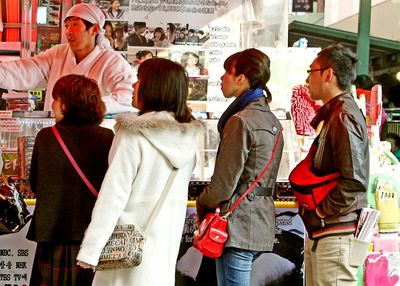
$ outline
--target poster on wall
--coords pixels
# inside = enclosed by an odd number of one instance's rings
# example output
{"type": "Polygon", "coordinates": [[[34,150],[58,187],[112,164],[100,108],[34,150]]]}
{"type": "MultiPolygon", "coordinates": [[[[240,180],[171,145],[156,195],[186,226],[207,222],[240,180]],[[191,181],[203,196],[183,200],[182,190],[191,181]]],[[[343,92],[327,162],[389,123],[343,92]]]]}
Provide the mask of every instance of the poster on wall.
{"type": "Polygon", "coordinates": [[[118,21],[106,20],[104,27],[105,32],[104,33],[105,37],[110,41],[110,45],[115,51],[122,52],[126,52],[127,50],[127,43],[126,38],[128,34],[128,21],[118,21]]]}
{"type": "Polygon", "coordinates": [[[41,0],[38,4],[38,8],[36,17],[37,21],[37,39],[36,43],[35,52],[37,54],[46,50],[61,42],[61,12],[62,8],[61,1],[57,0],[41,0]]]}
{"type": "MultiPolygon", "coordinates": [[[[287,2],[280,0],[223,0],[207,1],[185,0],[145,0],[93,1],[85,0],[84,2],[94,3],[103,10],[109,23],[113,23],[110,29],[123,25],[125,42],[119,45],[118,51],[136,70],[142,60],[138,56],[145,52],[151,52],[152,56],[163,57],[182,63],[185,53],[193,53],[192,57],[197,57],[196,67],[188,67],[190,86],[188,101],[192,111],[197,112],[222,113],[232,100],[224,97],[220,89],[221,77],[224,72],[223,63],[228,56],[234,53],[247,48],[287,48],[287,2]]],[[[115,30],[109,41],[116,42],[115,30]]]]}
{"type": "Polygon", "coordinates": [[[220,90],[220,77],[223,73],[222,65],[227,49],[240,50],[240,38],[241,0],[225,1],[152,1],[130,0],[129,4],[128,19],[136,19],[130,25],[128,39],[128,62],[138,60],[135,56],[137,45],[142,49],[153,50],[153,56],[165,57],[182,64],[188,73],[189,79],[189,105],[194,112],[208,111],[210,109],[225,109],[227,105],[212,108],[214,102],[227,102],[220,90]],[[164,52],[167,48],[168,53],[164,52]]]}

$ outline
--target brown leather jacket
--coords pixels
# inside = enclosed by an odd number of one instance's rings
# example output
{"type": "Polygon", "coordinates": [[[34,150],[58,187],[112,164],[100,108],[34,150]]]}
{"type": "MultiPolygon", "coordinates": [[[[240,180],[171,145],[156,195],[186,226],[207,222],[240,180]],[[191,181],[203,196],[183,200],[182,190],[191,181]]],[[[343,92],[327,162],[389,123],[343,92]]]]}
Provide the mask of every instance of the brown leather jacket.
{"type": "MultiPolygon", "coordinates": [[[[264,96],[252,102],[231,117],[223,129],[214,172],[209,186],[202,192],[197,201],[198,217],[203,218],[207,212],[213,212],[216,206],[221,205],[222,213],[226,212],[231,205],[240,197],[238,193],[238,186],[253,182],[265,167],[270,157],[279,133],[282,127],[279,121],[271,111],[264,96]]],[[[224,246],[256,251],[271,251],[274,243],[275,231],[275,210],[272,193],[268,196],[256,196],[248,195],[239,205],[228,218],[228,227],[229,239],[224,246]]],[[[266,188],[273,192],[284,144],[282,136],[272,163],[258,185],[266,188]]],[[[247,190],[244,185],[243,191],[247,190]]]]}
{"type": "Polygon", "coordinates": [[[340,172],[341,177],[336,188],[329,193],[318,206],[316,211],[310,211],[300,208],[300,213],[310,237],[314,238],[337,234],[354,233],[354,225],[357,221],[360,209],[367,206],[367,194],[369,174],[369,149],[366,122],[364,117],[350,93],[344,93],[334,98],[320,108],[316,116],[310,124],[315,128],[324,120],[324,124],[319,136],[315,139],[318,147],[313,163],[313,172],[318,175],[323,175],[340,172]]]}

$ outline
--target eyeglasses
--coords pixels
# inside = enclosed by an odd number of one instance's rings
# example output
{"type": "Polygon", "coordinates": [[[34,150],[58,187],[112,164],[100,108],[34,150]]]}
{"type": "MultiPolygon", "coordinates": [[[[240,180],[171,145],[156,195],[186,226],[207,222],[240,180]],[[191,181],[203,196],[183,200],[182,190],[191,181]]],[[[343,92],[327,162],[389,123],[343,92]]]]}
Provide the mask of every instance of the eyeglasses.
{"type": "Polygon", "coordinates": [[[317,71],[323,71],[329,68],[330,67],[327,67],[323,68],[313,69],[309,69],[308,68],[307,73],[309,73],[317,71]]]}

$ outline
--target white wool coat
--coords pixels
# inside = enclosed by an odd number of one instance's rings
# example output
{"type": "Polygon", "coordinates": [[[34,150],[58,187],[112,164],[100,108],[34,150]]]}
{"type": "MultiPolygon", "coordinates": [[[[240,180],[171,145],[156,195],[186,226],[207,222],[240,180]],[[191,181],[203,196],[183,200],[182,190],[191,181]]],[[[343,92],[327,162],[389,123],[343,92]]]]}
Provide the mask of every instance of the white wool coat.
{"type": "Polygon", "coordinates": [[[107,113],[115,113],[135,110],[131,107],[133,87],[132,86],[136,77],[133,70],[124,58],[116,52],[110,49],[100,49],[97,45],[92,52],[77,64],[74,53],[70,48],[68,44],[60,44],[41,53],[34,57],[0,63],[0,87],[6,89],[24,90],[33,89],[47,89],[46,94],[44,111],[52,111],[52,90],[57,80],[61,77],[70,74],[75,74],[84,75],[97,81],[103,99],[106,104],[107,113]]]}
{"type": "Polygon", "coordinates": [[[93,265],[97,265],[99,257],[116,224],[133,224],[143,232],[172,170],[172,165],[179,169],[166,199],[146,238],[142,262],[139,266],[130,269],[107,271],[97,271],[92,285],[112,285],[116,286],[139,285],[175,285],[175,269],[186,213],[188,185],[196,161],[197,141],[197,136],[204,128],[202,123],[196,120],[189,123],[178,123],[169,112],[152,112],[138,116],[133,113],[126,115],[117,119],[116,132],[109,156],[109,168],[105,177],[92,214],[92,219],[85,234],[77,260],[93,265]]]}

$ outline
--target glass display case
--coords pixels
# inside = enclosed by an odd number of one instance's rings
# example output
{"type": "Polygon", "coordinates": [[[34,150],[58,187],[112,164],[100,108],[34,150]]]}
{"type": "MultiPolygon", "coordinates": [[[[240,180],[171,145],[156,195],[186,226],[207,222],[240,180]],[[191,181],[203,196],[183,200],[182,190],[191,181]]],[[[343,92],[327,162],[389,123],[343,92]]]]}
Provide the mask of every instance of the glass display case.
{"type": "MultiPolygon", "coordinates": [[[[9,117],[13,113],[3,114],[3,118],[0,118],[0,140],[5,166],[13,170],[6,170],[7,174],[19,180],[23,180],[27,179],[29,166],[35,137],[42,128],[51,126],[55,123],[54,118],[37,118],[9,117]]],[[[208,183],[214,171],[215,162],[219,143],[219,134],[217,130],[218,119],[207,119],[203,121],[206,127],[206,132],[198,138],[198,146],[197,163],[192,175],[192,185],[203,185],[208,183]]],[[[289,174],[292,169],[300,159],[300,154],[296,139],[296,135],[292,121],[287,115],[277,114],[281,118],[285,118],[280,120],[283,127],[283,134],[285,143],[278,175],[277,182],[281,185],[287,183],[289,174]]],[[[115,119],[104,119],[102,126],[113,129],[115,119]]]]}
{"type": "Polygon", "coordinates": [[[204,135],[200,135],[198,139],[198,146],[197,163],[191,179],[194,181],[209,181],[213,173],[217,151],[219,143],[219,134],[217,130],[217,126],[218,120],[204,120],[206,131],[204,135]]]}
{"type": "MultiPolygon", "coordinates": [[[[204,120],[206,127],[206,131],[203,137],[199,139],[199,147],[197,165],[192,175],[192,180],[199,181],[209,181],[213,173],[214,169],[217,152],[219,141],[219,134],[217,130],[217,126],[218,120],[204,120]]],[[[284,146],[281,163],[279,169],[277,181],[282,182],[287,182],[290,172],[293,168],[300,160],[300,152],[297,143],[297,137],[292,120],[289,118],[280,121],[283,127],[284,146]]]]}
{"type": "MultiPolygon", "coordinates": [[[[29,174],[30,164],[35,138],[38,132],[43,128],[54,124],[54,118],[28,118],[12,117],[12,112],[5,111],[0,114],[0,143],[2,152],[3,168],[3,173],[20,183],[22,183],[28,178],[29,174]]],[[[23,194],[25,197],[29,197],[29,191],[23,194]]],[[[21,188],[24,190],[29,190],[26,188],[21,188]]]]}
{"type": "MultiPolygon", "coordinates": [[[[206,131],[204,135],[200,137],[198,141],[199,147],[196,167],[192,175],[192,181],[190,182],[189,197],[194,198],[209,182],[214,171],[215,162],[219,143],[219,134],[217,130],[217,126],[218,120],[204,120],[206,127],[206,131]]],[[[297,143],[297,135],[292,121],[289,114],[281,110],[274,111],[283,126],[283,137],[285,142],[277,178],[275,197],[276,199],[285,200],[294,200],[294,196],[291,191],[288,179],[290,172],[299,161],[301,156],[300,149],[297,143]]]]}
{"type": "MultiPolygon", "coordinates": [[[[53,118],[18,117],[14,116],[12,111],[0,111],[0,143],[3,163],[3,173],[15,182],[21,194],[30,204],[34,204],[34,194],[30,192],[30,189],[27,181],[29,176],[31,159],[36,136],[42,128],[49,127],[55,124],[55,119],[53,118]]],[[[112,129],[115,123],[115,119],[104,119],[101,125],[108,128],[112,129]]],[[[24,116],[25,112],[14,112],[14,114],[18,114],[18,116],[24,116]]],[[[34,116],[35,112],[27,113],[27,116],[34,116]]]]}

